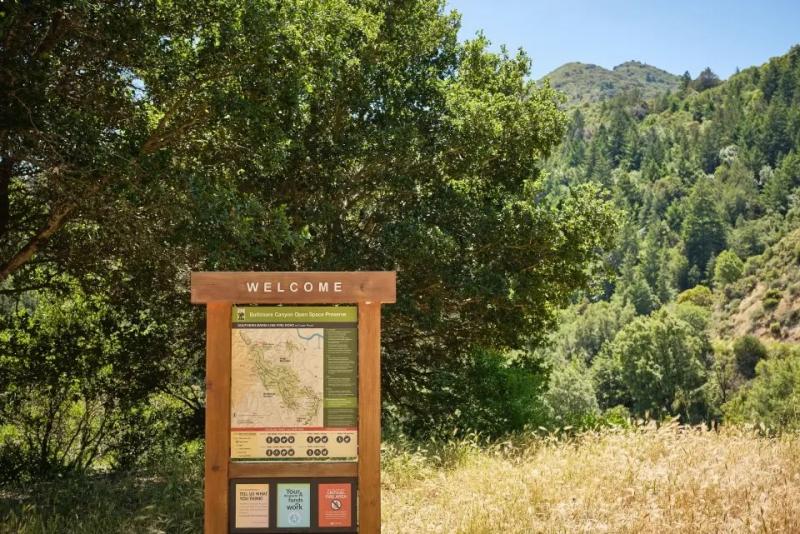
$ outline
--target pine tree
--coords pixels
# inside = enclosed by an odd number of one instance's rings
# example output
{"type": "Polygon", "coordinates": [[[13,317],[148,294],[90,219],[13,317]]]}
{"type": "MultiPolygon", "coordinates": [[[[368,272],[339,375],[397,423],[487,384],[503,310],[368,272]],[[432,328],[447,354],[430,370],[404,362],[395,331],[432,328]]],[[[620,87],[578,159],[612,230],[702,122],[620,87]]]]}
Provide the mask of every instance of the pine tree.
{"type": "Polygon", "coordinates": [[[699,276],[699,282],[703,279],[703,274],[710,259],[726,247],[726,227],[722,216],[716,204],[716,194],[711,181],[707,179],[701,179],[695,186],[688,200],[687,211],[683,224],[682,231],[686,255],[691,268],[697,268],[697,274],[693,274],[692,278],[699,276]]]}

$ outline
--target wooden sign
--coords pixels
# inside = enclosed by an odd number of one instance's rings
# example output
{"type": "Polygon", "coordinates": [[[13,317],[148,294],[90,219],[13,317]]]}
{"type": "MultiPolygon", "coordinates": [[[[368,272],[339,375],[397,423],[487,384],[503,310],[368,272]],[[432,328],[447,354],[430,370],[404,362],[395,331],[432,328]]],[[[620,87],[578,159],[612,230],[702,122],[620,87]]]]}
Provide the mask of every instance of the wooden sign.
{"type": "Polygon", "coordinates": [[[380,305],[395,302],[396,273],[392,272],[196,272],[191,277],[191,302],[207,305],[207,321],[204,524],[206,533],[261,533],[380,532],[380,305]]]}

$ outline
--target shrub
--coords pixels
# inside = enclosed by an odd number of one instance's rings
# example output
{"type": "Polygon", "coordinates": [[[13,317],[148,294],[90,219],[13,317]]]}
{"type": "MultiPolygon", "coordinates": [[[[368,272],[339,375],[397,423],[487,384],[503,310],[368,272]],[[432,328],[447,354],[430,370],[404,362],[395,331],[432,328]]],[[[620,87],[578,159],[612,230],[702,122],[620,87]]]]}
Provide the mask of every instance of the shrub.
{"type": "Polygon", "coordinates": [[[428,391],[420,391],[419,395],[430,407],[426,413],[404,412],[391,405],[387,406],[386,414],[391,431],[397,431],[415,439],[435,438],[440,439],[461,438],[477,432],[487,438],[494,438],[530,427],[547,426],[549,421],[543,398],[549,381],[549,370],[542,360],[534,356],[509,354],[491,350],[475,350],[457,370],[441,370],[435,377],[434,387],[428,391]]]}
{"type": "Polygon", "coordinates": [[[658,299],[643,276],[637,275],[634,279],[624,290],[625,299],[634,307],[637,315],[648,315],[653,311],[658,308],[659,303],[658,299]]]}
{"type": "Polygon", "coordinates": [[[767,349],[757,337],[751,335],[747,335],[737,339],[733,345],[733,352],[738,372],[746,378],[750,379],[754,377],[756,365],[767,356],[767,349]]]}
{"type": "Polygon", "coordinates": [[[602,414],[602,420],[605,425],[609,426],[628,427],[631,423],[631,418],[630,411],[625,406],[620,405],[607,409],[602,414]]]}
{"type": "Polygon", "coordinates": [[[765,294],[762,302],[764,309],[770,311],[776,309],[782,299],[782,292],[777,289],[769,289],[765,294]]]}
{"type": "Polygon", "coordinates": [[[711,291],[708,287],[702,285],[698,285],[677,295],[677,301],[679,304],[687,302],[694,304],[698,306],[710,308],[713,304],[713,295],[711,291]]]}
{"type": "Polygon", "coordinates": [[[708,328],[711,314],[709,309],[704,307],[699,306],[690,302],[685,302],[680,304],[675,305],[672,310],[674,316],[690,325],[698,335],[704,335],[708,328]]]}
{"type": "Polygon", "coordinates": [[[757,307],[750,313],[749,318],[754,323],[758,321],[766,315],[766,311],[763,305],[757,307]]]}
{"type": "Polygon", "coordinates": [[[53,475],[85,471],[96,464],[117,467],[128,467],[159,440],[175,437],[175,432],[159,433],[159,425],[181,409],[172,406],[154,406],[151,392],[164,384],[165,371],[152,360],[165,352],[170,339],[165,326],[153,319],[143,310],[135,317],[107,304],[98,296],[89,297],[76,288],[67,298],[61,299],[54,295],[40,301],[34,310],[20,309],[14,313],[0,315],[0,391],[4,392],[0,406],[0,427],[13,430],[0,433],[0,466],[12,465],[13,469],[0,469],[0,478],[53,475]]]}
{"type": "Polygon", "coordinates": [[[741,276],[743,271],[744,265],[741,259],[733,251],[727,250],[719,254],[715,261],[714,272],[714,282],[717,287],[721,287],[732,283],[738,280],[741,276]]]}
{"type": "Polygon", "coordinates": [[[764,295],[768,298],[775,298],[780,300],[782,297],[782,292],[780,289],[774,288],[770,288],[764,295]]]}
{"type": "Polygon", "coordinates": [[[710,359],[711,348],[707,336],[665,309],[649,317],[639,317],[622,329],[609,346],[610,360],[617,363],[621,383],[632,401],[631,407],[634,414],[641,417],[647,413],[655,417],[678,415],[685,421],[696,422],[706,419],[708,411],[704,390],[710,359]]]}
{"type": "Polygon", "coordinates": [[[780,323],[776,321],[777,322],[772,322],[770,325],[770,332],[773,336],[777,337],[781,337],[782,335],[782,329],[780,323]]]}
{"type": "Polygon", "coordinates": [[[759,424],[770,431],[800,430],[800,350],[795,347],[773,355],[769,358],[761,361],[756,367],[756,376],[747,387],[741,389],[735,398],[723,407],[727,421],[735,422],[749,422],[759,424]]]}
{"type": "Polygon", "coordinates": [[[599,412],[598,404],[593,384],[587,370],[579,359],[554,367],[551,374],[550,385],[545,397],[554,424],[558,426],[581,426],[581,422],[587,418],[597,416],[599,412]]]}

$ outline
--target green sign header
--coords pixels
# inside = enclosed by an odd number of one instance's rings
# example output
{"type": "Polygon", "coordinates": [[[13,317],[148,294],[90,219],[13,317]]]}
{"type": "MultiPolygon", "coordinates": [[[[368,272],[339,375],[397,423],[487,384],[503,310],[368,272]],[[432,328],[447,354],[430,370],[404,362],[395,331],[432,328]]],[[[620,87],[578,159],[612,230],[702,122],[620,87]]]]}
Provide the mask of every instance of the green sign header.
{"type": "Polygon", "coordinates": [[[356,306],[241,306],[232,306],[232,323],[357,323],[358,311],[356,306]]]}

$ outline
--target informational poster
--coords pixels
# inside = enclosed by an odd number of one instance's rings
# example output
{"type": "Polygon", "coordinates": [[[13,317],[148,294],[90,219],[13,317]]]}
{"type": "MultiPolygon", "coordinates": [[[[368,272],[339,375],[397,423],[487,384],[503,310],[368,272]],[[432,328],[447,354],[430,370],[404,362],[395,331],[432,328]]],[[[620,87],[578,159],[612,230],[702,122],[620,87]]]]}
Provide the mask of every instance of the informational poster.
{"type": "Polygon", "coordinates": [[[321,483],[317,485],[318,491],[318,519],[319,527],[352,527],[352,484],[348,483],[321,483]]]}
{"type": "Polygon", "coordinates": [[[231,458],[235,461],[357,461],[358,390],[357,306],[305,306],[299,307],[277,306],[234,306],[232,322],[231,383],[231,458]]]}
{"type": "Polygon", "coordinates": [[[310,500],[311,496],[310,484],[306,483],[279,483],[277,486],[277,528],[306,528],[310,527],[311,521],[311,504],[310,500]]]}
{"type": "Polygon", "coordinates": [[[265,483],[237,483],[234,487],[235,509],[235,528],[265,528],[269,527],[269,484],[265,483]]]}

